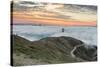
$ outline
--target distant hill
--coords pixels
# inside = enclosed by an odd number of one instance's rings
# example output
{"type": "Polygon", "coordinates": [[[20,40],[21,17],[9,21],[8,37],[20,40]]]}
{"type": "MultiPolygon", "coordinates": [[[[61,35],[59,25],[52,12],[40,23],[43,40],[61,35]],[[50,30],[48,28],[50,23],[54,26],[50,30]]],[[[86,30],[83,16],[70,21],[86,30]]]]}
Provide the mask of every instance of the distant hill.
{"type": "Polygon", "coordinates": [[[13,50],[11,51],[13,51],[12,55],[13,54],[12,60],[13,59],[12,65],[15,66],[30,65],[45,64],[50,64],[65,63],[81,62],[88,61],[96,61],[97,59],[97,47],[95,46],[87,46],[81,41],[77,39],[70,37],[60,36],[62,37],[49,37],[41,39],[42,40],[34,41],[32,42],[25,39],[21,37],[16,35],[12,35],[12,39],[13,45],[12,43],[13,48],[12,46],[13,50]]]}

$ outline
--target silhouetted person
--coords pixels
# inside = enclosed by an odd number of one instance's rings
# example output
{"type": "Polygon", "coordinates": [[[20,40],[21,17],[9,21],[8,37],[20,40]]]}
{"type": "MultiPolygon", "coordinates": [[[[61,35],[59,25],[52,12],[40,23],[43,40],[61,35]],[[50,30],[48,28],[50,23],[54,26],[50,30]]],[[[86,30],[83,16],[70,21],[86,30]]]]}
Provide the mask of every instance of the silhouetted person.
{"type": "Polygon", "coordinates": [[[64,28],[62,28],[62,32],[64,32],[64,28]]]}

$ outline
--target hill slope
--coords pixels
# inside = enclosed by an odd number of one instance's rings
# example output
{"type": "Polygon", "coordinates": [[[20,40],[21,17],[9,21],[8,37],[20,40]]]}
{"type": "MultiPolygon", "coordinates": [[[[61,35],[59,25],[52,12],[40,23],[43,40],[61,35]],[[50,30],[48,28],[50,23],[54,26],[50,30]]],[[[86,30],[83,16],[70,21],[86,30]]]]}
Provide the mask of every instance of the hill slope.
{"type": "Polygon", "coordinates": [[[97,54],[96,56],[97,52],[96,54],[97,48],[94,46],[93,46],[90,48],[89,49],[90,46],[87,48],[85,44],[81,41],[71,37],[67,37],[63,36],[59,37],[49,37],[41,39],[42,40],[34,41],[32,42],[25,39],[21,37],[16,35],[12,35],[13,39],[12,37],[13,45],[12,43],[13,47],[13,65],[15,66],[24,65],[43,64],[47,64],[62,63],[69,63],[76,62],[91,61],[96,61],[97,59],[97,54]]]}

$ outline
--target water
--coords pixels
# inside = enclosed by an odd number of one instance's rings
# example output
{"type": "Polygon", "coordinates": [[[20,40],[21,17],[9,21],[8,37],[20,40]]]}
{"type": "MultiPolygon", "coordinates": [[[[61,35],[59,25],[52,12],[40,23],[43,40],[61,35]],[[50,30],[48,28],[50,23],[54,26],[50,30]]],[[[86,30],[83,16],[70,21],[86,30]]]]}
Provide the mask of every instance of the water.
{"type": "Polygon", "coordinates": [[[15,34],[25,38],[31,41],[33,41],[41,39],[47,37],[55,37],[64,36],[68,36],[76,38],[81,40],[86,43],[90,45],[90,44],[93,45],[97,45],[97,31],[96,27],[71,27],[73,26],[69,27],[65,27],[53,26],[39,26],[25,25],[13,25],[13,34],[15,34]],[[62,30],[63,27],[65,31],[63,32],[61,32],[62,30]]]}

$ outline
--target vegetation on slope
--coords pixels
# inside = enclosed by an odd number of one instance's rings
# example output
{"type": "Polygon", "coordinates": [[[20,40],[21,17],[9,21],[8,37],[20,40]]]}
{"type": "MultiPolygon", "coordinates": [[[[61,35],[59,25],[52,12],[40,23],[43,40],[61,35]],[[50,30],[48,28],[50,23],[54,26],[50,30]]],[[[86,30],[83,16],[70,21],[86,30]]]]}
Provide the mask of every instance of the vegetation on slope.
{"type": "MultiPolygon", "coordinates": [[[[25,39],[21,37],[16,35],[12,35],[13,45],[12,43],[13,47],[13,62],[14,60],[13,64],[14,66],[25,65],[41,64],[47,64],[62,63],[66,63],[79,62],[83,62],[84,60],[87,61],[92,61],[94,60],[88,60],[83,58],[85,57],[89,57],[85,52],[89,53],[88,52],[88,50],[82,48],[82,51],[80,49],[76,50],[75,50],[74,54],[78,57],[74,58],[76,57],[72,57],[71,52],[74,48],[75,46],[79,45],[83,45],[83,42],[74,38],[70,37],[63,37],[65,36],[57,37],[49,37],[41,39],[42,40],[34,41],[32,42],[25,39]],[[80,56],[83,55],[87,55],[83,57],[84,56],[80,56]],[[28,61],[29,59],[30,61],[30,62],[28,61]],[[79,57],[78,59],[76,58],[79,57]],[[17,59],[20,58],[19,60],[17,59]],[[82,52],[82,54],[80,53],[82,52]],[[22,58],[23,57],[25,58],[22,58]],[[23,61],[20,61],[21,60],[23,61]]],[[[89,58],[91,59],[93,57],[89,58]]]]}

